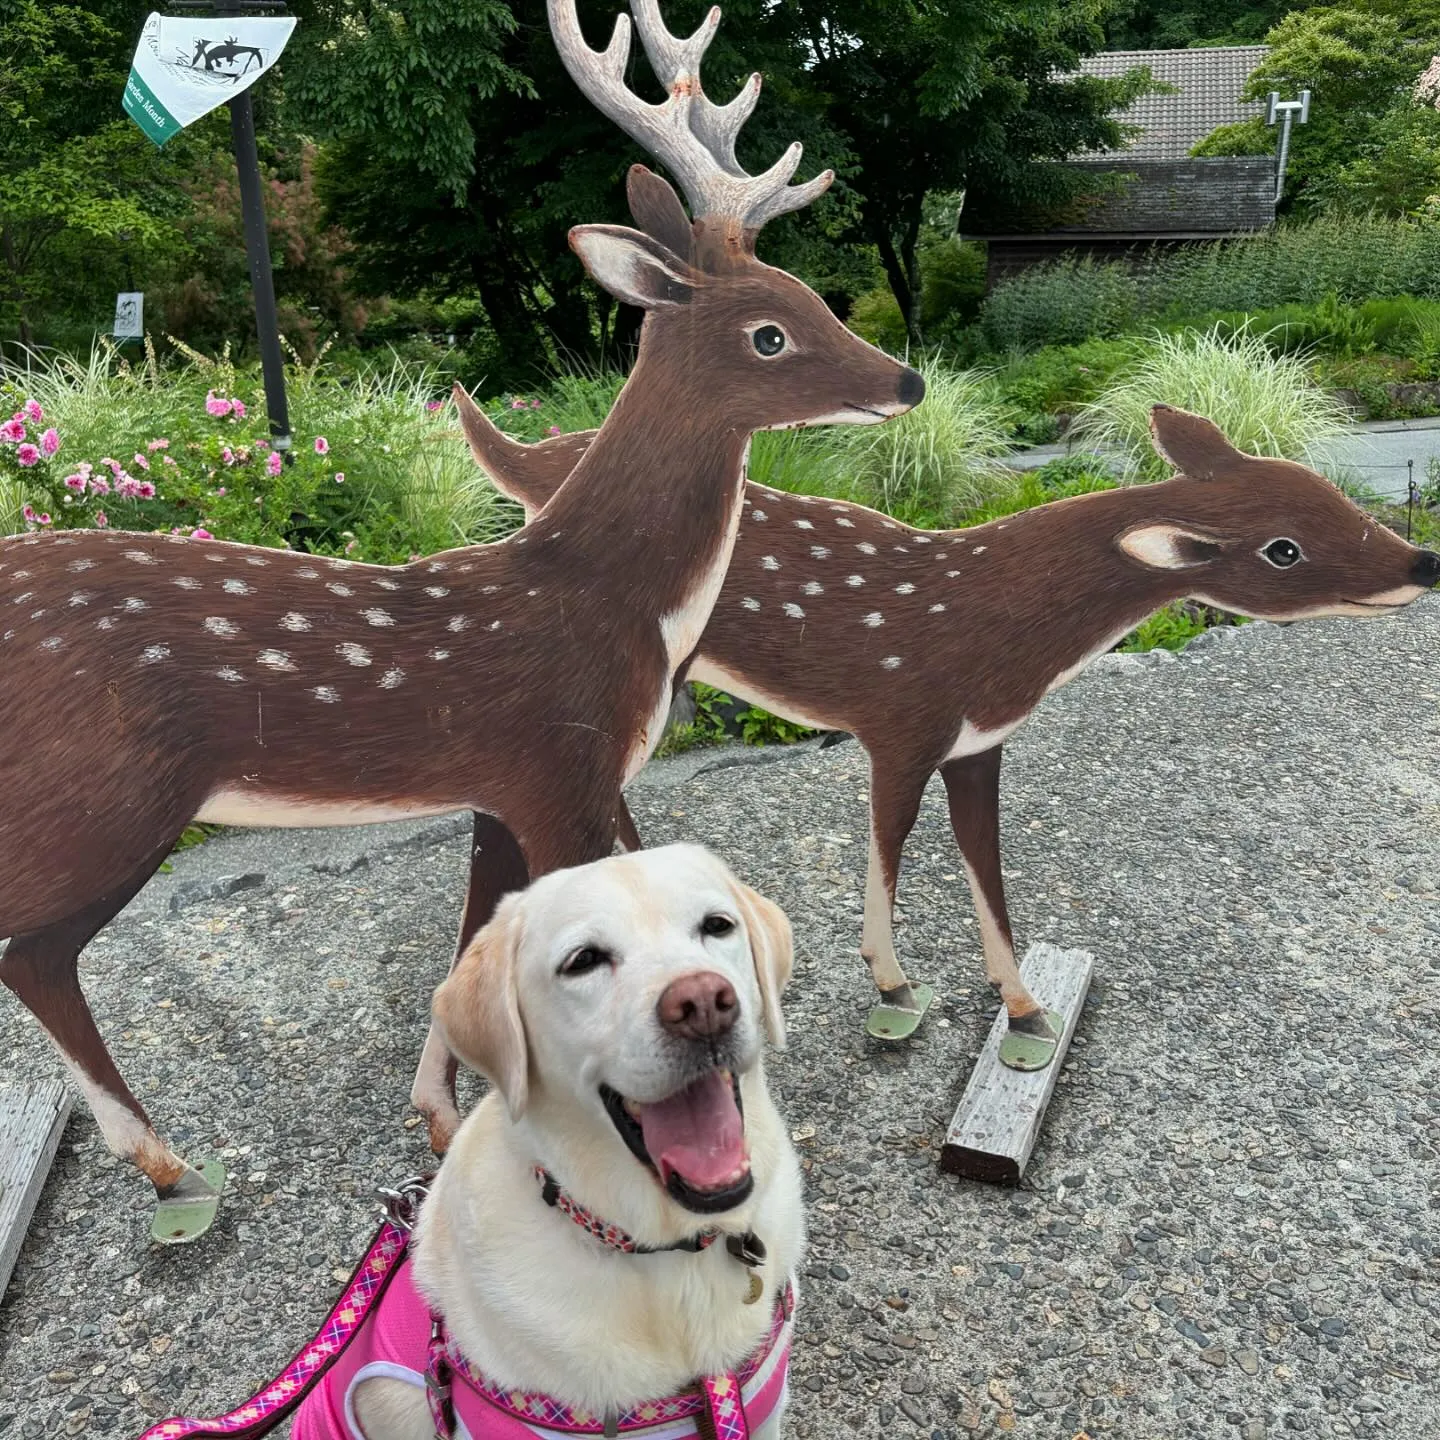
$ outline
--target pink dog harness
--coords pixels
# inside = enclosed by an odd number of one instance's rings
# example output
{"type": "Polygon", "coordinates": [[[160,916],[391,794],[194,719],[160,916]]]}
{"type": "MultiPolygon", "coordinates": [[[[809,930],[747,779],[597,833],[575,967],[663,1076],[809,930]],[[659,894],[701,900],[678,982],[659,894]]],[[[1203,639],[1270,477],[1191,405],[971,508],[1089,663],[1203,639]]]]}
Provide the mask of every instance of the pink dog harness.
{"type": "MultiPolygon", "coordinates": [[[[188,1440],[188,1436],[257,1440],[296,1410],[293,1440],[365,1440],[354,1414],[354,1391],[363,1380],[387,1377],[425,1390],[438,1436],[462,1440],[557,1440],[576,1435],[627,1436],[640,1440],[746,1440],[784,1403],[793,1323],[793,1291],[788,1284],[777,1302],[767,1337],[736,1371],[701,1378],[692,1391],[639,1404],[619,1415],[599,1416],[567,1407],[546,1396],[501,1388],[472,1368],[414,1286],[407,1246],[413,1215],[400,1216],[393,1208],[340,1300],[317,1335],[270,1385],[234,1412],[208,1420],[173,1418],[148,1429],[138,1440],[188,1440]]],[[[606,1245],[632,1254],[645,1251],[624,1232],[604,1224],[565,1195],[548,1175],[538,1172],[546,1200],[606,1245]]],[[[699,1251],[720,1237],[715,1231],[674,1247],[699,1251]]],[[[393,1199],[424,1195],[423,1185],[409,1181],[393,1199]]],[[[743,1242],[729,1246],[734,1254],[750,1253],[743,1242]]]]}

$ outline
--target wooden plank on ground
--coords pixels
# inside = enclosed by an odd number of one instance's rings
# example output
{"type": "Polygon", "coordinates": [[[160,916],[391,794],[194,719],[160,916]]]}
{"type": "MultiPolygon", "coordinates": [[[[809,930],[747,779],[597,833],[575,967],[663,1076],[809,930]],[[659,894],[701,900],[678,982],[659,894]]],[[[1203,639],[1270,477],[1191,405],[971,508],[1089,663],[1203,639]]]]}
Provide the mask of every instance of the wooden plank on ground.
{"type": "Polygon", "coordinates": [[[71,1108],[73,1096],[60,1080],[0,1085],[0,1299],[4,1293],[46,1179],[71,1108]]]}
{"type": "Polygon", "coordinates": [[[953,1118],[941,1154],[941,1168],[953,1174],[996,1183],[1018,1184],[1037,1141],[1044,1113],[1053,1092],[1090,985],[1094,964],[1094,955],[1082,950],[1065,950],[1043,942],[1032,945],[1019,969],[1027,988],[1046,1009],[1060,1013],[1064,1022],[1056,1056],[1044,1070],[1024,1072],[1012,1069],[999,1062],[999,1047],[1007,1029],[1004,1008],[998,1015],[953,1118]]]}

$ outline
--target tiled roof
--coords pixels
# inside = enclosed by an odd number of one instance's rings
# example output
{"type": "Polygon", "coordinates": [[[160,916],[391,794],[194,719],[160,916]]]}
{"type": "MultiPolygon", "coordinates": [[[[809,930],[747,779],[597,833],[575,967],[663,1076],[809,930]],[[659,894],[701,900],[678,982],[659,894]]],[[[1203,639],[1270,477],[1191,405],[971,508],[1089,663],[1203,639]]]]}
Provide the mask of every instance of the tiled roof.
{"type": "MultiPolygon", "coordinates": [[[[1148,66],[1155,78],[1176,86],[1179,93],[1143,96],[1118,115],[1123,121],[1143,126],[1140,136],[1118,153],[1137,160],[1173,160],[1187,157],[1192,147],[1218,126],[1237,122],[1263,112],[1262,102],[1242,102],[1239,98],[1249,77],[1269,51],[1265,45],[1143,51],[1116,51],[1099,53],[1082,60],[1079,73],[1104,78],[1117,78],[1136,66],[1148,66]]],[[[1090,153],[1077,159],[1112,158],[1116,152],[1090,153]]]]}

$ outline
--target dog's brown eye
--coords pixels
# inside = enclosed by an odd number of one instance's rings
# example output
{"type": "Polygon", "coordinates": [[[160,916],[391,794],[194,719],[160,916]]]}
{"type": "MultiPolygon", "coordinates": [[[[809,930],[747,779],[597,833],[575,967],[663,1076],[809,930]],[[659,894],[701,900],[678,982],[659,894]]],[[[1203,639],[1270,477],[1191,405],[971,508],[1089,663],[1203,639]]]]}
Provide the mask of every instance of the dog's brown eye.
{"type": "Polygon", "coordinates": [[[583,974],[600,967],[612,964],[613,958],[610,953],[597,947],[587,946],[573,953],[561,966],[560,973],[565,976],[573,976],[583,974]]]}
{"type": "Polygon", "coordinates": [[[709,937],[716,937],[728,935],[735,929],[735,922],[727,916],[717,913],[706,916],[702,922],[700,927],[702,935],[709,937]]]}

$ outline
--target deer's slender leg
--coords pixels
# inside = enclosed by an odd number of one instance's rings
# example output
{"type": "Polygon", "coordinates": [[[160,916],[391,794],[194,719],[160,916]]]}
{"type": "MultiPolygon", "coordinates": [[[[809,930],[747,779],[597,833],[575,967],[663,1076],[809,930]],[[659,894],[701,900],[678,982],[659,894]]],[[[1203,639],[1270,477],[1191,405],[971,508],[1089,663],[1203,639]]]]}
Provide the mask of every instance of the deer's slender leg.
{"type": "MultiPolygon", "coordinates": [[[[477,931],[488,921],[503,895],[525,887],[530,877],[523,853],[510,830],[496,817],[478,811],[474,818],[469,884],[451,969],[477,931]]],[[[455,1087],[458,1063],[432,1021],[412,1085],[411,1102],[427,1121],[431,1146],[437,1155],[444,1155],[460,1123],[455,1087]]]]}
{"type": "Polygon", "coordinates": [[[628,853],[637,851],[644,847],[632,815],[623,797],[619,804],[617,817],[619,842],[624,851],[628,853]]]}
{"type": "Polygon", "coordinates": [[[999,827],[999,785],[1003,747],[997,746],[980,753],[946,761],[940,771],[946,787],[952,827],[964,859],[981,932],[987,979],[1000,990],[1011,1028],[1049,1040],[1058,1040],[1043,1008],[1032,996],[1021,979],[1015,957],[1002,876],[999,827]]]}
{"type": "Polygon", "coordinates": [[[923,764],[910,767],[882,766],[871,751],[870,834],[861,950],[885,1005],[899,1009],[917,1009],[917,999],[896,955],[893,939],[893,911],[904,842],[913,827],[931,770],[923,764]]]}
{"type": "Polygon", "coordinates": [[[32,933],[13,937],[0,958],[0,979],[35,1016],[79,1083],[111,1152],[132,1162],[148,1176],[161,1200],[213,1199],[216,1191],[157,1135],[145,1111],[120,1075],[97,1028],[78,978],[78,956],[96,933],[134,897],[173,847],[169,840],[121,887],[65,920],[32,933]]]}

